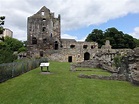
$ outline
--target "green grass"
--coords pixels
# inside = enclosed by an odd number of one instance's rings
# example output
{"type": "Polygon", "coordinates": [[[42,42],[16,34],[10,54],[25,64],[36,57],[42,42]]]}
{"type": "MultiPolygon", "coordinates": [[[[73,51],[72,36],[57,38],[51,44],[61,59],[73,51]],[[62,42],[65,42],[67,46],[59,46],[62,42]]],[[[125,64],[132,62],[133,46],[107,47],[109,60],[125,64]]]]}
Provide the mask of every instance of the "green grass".
{"type": "Polygon", "coordinates": [[[102,69],[96,68],[76,68],[77,71],[76,72],[81,74],[92,75],[92,74],[99,75],[103,75],[108,76],[112,74],[107,71],[102,69]],[[79,70],[79,71],[78,72],[78,70],[79,70]],[[82,70],[83,70],[83,71],[82,72],[82,70]]]}
{"type": "Polygon", "coordinates": [[[18,77],[11,79],[5,82],[0,84],[0,104],[139,104],[139,87],[134,86],[131,84],[127,82],[121,81],[109,81],[105,80],[85,79],[79,78],[76,76],[80,73],[76,72],[70,72],[70,64],[68,63],[52,62],[50,64],[50,70],[52,74],[48,75],[44,75],[40,74],[40,68],[38,68],[22,75],[18,77]]]}

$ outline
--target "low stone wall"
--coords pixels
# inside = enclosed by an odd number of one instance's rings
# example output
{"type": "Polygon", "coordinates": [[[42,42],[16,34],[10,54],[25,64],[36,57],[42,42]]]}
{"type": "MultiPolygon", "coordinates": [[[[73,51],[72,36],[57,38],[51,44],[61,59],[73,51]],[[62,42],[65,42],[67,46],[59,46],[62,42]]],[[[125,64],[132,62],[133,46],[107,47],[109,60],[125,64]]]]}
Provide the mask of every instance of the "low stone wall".
{"type": "Polygon", "coordinates": [[[126,77],[124,75],[120,75],[116,74],[110,76],[96,75],[86,75],[83,74],[78,76],[80,78],[96,79],[109,80],[115,80],[122,81],[126,81],[126,77]]]}

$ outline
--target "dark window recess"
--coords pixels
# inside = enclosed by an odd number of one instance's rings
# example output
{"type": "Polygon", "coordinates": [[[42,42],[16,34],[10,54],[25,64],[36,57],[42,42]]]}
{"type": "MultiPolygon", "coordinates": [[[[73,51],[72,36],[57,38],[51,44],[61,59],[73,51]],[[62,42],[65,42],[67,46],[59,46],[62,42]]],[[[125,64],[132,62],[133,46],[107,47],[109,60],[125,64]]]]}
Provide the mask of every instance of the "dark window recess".
{"type": "Polygon", "coordinates": [[[43,57],[43,51],[40,51],[40,57],[43,57]]]}
{"type": "Polygon", "coordinates": [[[43,43],[47,43],[47,39],[45,39],[47,38],[43,39],[43,43]]]}
{"type": "Polygon", "coordinates": [[[94,49],[94,46],[92,44],[91,49],[94,49]]]}
{"type": "Polygon", "coordinates": [[[50,36],[51,38],[52,36],[52,32],[50,36]]]}
{"type": "Polygon", "coordinates": [[[54,49],[57,50],[58,50],[58,42],[56,40],[54,44],[54,49]]]}
{"type": "Polygon", "coordinates": [[[37,44],[37,39],[34,37],[32,37],[32,44],[37,44]]]}
{"type": "Polygon", "coordinates": [[[75,45],[70,45],[70,48],[75,48],[75,45]]]}
{"type": "Polygon", "coordinates": [[[46,31],[46,27],[43,27],[42,30],[44,33],[46,31]]]}
{"type": "Polygon", "coordinates": [[[69,56],[68,58],[68,62],[72,62],[72,56],[69,56]]]}
{"type": "Polygon", "coordinates": [[[43,19],[44,23],[46,20],[44,17],[43,19]]]}
{"type": "Polygon", "coordinates": [[[83,45],[83,48],[86,49],[87,49],[88,46],[87,45],[83,45]]]}
{"type": "Polygon", "coordinates": [[[64,45],[60,45],[61,49],[63,46],[64,45]]]}
{"type": "Polygon", "coordinates": [[[84,52],[84,60],[89,60],[90,58],[90,53],[86,52],[85,54],[84,52]]]}

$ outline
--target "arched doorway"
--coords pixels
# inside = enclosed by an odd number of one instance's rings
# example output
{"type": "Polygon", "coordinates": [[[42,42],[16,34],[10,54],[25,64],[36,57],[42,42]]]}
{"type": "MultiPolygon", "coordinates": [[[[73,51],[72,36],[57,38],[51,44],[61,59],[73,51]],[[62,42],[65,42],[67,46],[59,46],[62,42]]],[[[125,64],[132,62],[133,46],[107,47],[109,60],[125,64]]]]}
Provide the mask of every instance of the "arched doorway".
{"type": "Polygon", "coordinates": [[[89,60],[90,58],[90,53],[86,52],[85,54],[84,52],[84,60],[89,60]]]}
{"type": "Polygon", "coordinates": [[[58,42],[56,40],[54,44],[54,49],[57,50],[58,50],[58,42]]]}

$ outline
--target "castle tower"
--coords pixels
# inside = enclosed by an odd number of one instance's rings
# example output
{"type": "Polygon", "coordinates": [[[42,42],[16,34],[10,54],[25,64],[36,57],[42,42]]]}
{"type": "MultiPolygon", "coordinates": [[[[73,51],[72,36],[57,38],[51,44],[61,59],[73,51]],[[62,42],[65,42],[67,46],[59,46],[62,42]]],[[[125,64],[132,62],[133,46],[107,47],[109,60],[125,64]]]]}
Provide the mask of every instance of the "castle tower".
{"type": "MultiPolygon", "coordinates": [[[[55,13],[51,13],[49,9],[44,6],[37,12],[37,13],[29,17],[28,16],[27,27],[27,39],[28,45],[27,45],[29,53],[32,54],[36,54],[40,52],[41,53],[46,52],[46,51],[51,49],[58,50],[60,48],[61,42],[61,38],[60,36],[61,32],[60,27],[61,29],[60,24],[60,14],[57,19],[56,17],[55,19],[54,14],[55,13]]],[[[41,56],[43,56],[42,54],[41,56]]]]}

